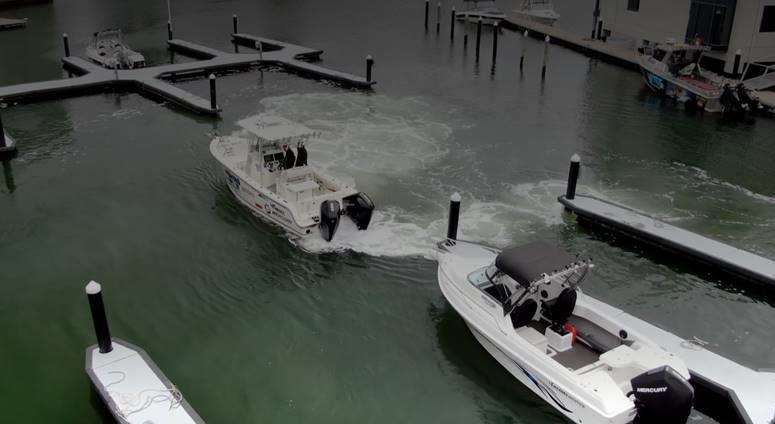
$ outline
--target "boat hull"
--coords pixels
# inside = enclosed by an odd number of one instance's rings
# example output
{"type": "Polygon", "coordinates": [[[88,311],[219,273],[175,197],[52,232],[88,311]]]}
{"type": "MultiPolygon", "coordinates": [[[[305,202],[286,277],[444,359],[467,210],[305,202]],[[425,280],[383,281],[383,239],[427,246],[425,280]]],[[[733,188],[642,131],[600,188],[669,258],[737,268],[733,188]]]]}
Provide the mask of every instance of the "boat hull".
{"type": "Polygon", "coordinates": [[[542,24],[546,25],[551,26],[559,19],[559,16],[549,15],[543,15],[522,11],[516,10],[513,12],[520,17],[526,19],[542,24]]]}
{"type": "Polygon", "coordinates": [[[230,191],[240,203],[246,207],[256,216],[270,223],[278,226],[292,235],[296,237],[307,237],[313,235],[315,227],[303,227],[296,222],[289,208],[274,200],[270,196],[266,195],[251,187],[252,186],[226,167],[221,165],[227,179],[227,185],[230,191]]]}
{"type": "Polygon", "coordinates": [[[479,19],[481,18],[483,24],[493,26],[501,23],[505,19],[505,15],[491,15],[482,13],[474,12],[460,12],[456,14],[456,19],[472,23],[478,23],[479,19]]]}
{"type": "Polygon", "coordinates": [[[710,96],[704,95],[692,89],[687,85],[679,83],[673,79],[653,72],[641,66],[641,71],[645,83],[650,89],[656,93],[666,97],[671,98],[689,107],[694,106],[706,112],[715,113],[721,112],[723,108],[720,102],[720,96],[710,96]]]}

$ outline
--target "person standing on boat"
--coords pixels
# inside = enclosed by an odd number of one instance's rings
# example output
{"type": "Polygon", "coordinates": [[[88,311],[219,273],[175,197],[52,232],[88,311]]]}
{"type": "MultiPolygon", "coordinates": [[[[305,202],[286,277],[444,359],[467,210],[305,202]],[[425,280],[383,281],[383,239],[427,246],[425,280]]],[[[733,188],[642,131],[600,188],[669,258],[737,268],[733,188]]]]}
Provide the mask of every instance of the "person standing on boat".
{"type": "Polygon", "coordinates": [[[294,167],[296,160],[295,154],[291,148],[289,148],[287,144],[283,144],[282,149],[284,153],[284,158],[283,169],[289,169],[294,167]]]}
{"type": "Polygon", "coordinates": [[[295,165],[297,167],[306,166],[307,164],[307,152],[306,148],[303,143],[304,142],[299,142],[297,146],[297,151],[298,153],[295,165]]]}

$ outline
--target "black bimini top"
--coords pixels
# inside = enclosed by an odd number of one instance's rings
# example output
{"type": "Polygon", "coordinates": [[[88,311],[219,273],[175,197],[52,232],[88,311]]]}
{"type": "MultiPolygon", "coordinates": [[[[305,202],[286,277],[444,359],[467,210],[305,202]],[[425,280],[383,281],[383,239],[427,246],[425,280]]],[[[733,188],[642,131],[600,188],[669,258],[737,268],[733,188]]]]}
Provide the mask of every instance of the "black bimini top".
{"type": "Polygon", "coordinates": [[[545,274],[551,274],[572,264],[576,259],[560,249],[544,241],[537,241],[523,245],[506,248],[496,257],[495,264],[498,269],[525,287],[545,274]]]}

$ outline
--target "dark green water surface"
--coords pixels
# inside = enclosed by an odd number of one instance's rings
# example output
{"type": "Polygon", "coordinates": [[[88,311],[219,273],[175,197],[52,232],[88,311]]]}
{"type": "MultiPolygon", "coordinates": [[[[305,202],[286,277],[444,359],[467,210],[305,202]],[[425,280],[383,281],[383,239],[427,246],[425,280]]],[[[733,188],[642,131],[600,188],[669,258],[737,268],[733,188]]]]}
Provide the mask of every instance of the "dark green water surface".
{"type": "MultiPolygon", "coordinates": [[[[517,70],[522,38],[506,30],[500,38],[500,55],[493,73],[490,59],[491,33],[485,30],[479,66],[474,63],[473,28],[467,51],[462,46],[463,25],[450,45],[447,1],[441,35],[422,31],[422,1],[240,1],[174,0],[175,36],[227,50],[232,13],[239,13],[241,31],[325,49],[322,65],[361,74],[367,53],[376,56],[376,90],[368,94],[278,72],[252,72],[220,77],[218,86],[221,119],[203,118],[131,93],[111,93],[5,108],[2,120],[19,141],[19,156],[3,163],[0,194],[0,422],[19,423],[100,423],[106,419],[83,370],[84,348],[95,341],[83,288],[91,278],[103,283],[112,333],[145,348],[208,423],[560,423],[562,418],[509,376],[477,343],[437,290],[433,243],[444,235],[447,200],[453,191],[463,194],[462,236],[502,246],[546,237],[571,252],[593,255],[597,265],[584,291],[683,336],[704,339],[714,351],[750,366],[775,368],[773,303],[715,275],[697,276],[680,262],[655,258],[579,227],[554,200],[563,192],[568,159],[576,151],[584,161],[581,190],[644,209],[677,225],[775,258],[775,120],[727,125],[713,116],[690,116],[646,91],[638,74],[551,45],[546,83],[539,81],[543,43],[528,39],[525,74],[517,70]],[[207,149],[211,134],[236,132],[234,121],[260,113],[281,115],[324,132],[322,141],[310,147],[310,161],[334,174],[349,175],[376,201],[379,211],[368,234],[344,228],[333,245],[292,245],[278,230],[255,219],[232,198],[207,149]]],[[[60,78],[61,32],[69,32],[74,53],[82,52],[92,30],[122,26],[128,43],[156,63],[169,61],[165,40],[166,5],[162,1],[54,0],[53,4],[2,11],[3,16],[32,18],[27,29],[0,33],[0,85],[60,78]]],[[[591,5],[556,0],[568,27],[586,28],[591,5]]],[[[205,80],[180,83],[181,87],[206,97],[205,80]]]]}

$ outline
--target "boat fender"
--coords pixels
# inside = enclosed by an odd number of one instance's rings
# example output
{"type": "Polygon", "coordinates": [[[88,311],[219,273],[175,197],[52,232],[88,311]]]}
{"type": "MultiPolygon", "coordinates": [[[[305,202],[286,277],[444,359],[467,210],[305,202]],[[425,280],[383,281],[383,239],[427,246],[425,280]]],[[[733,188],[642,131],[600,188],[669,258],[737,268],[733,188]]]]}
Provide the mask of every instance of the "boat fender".
{"type": "Polygon", "coordinates": [[[327,200],[322,202],[320,208],[320,219],[319,226],[322,238],[329,243],[334,236],[338,228],[341,212],[341,208],[339,202],[335,200],[327,200]]]}
{"type": "Polygon", "coordinates": [[[575,343],[576,341],[577,335],[577,331],[575,327],[569,322],[566,322],[563,327],[566,330],[572,334],[572,339],[571,343],[575,343]]]}

